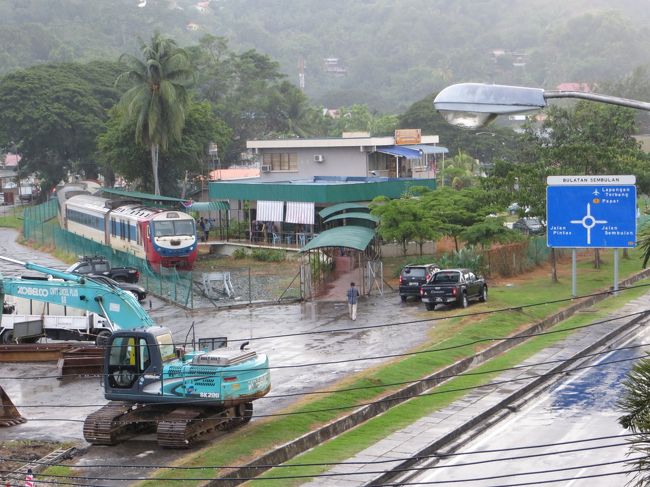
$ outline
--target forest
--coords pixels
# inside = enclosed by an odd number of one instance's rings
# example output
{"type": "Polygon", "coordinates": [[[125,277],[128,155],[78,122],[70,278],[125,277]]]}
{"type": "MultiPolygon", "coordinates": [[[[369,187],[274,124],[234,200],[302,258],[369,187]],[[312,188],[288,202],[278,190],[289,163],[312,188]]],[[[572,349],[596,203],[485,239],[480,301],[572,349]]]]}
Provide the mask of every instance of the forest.
{"type": "MultiPolygon", "coordinates": [[[[437,91],[449,83],[470,80],[554,87],[562,81],[581,82],[615,95],[650,101],[647,29],[642,21],[650,15],[632,1],[610,2],[593,0],[570,3],[509,0],[456,1],[424,0],[333,2],[329,3],[246,0],[192,2],[180,0],[116,0],[111,2],[0,0],[0,60],[0,150],[15,149],[22,155],[21,172],[36,172],[45,187],[52,187],[67,174],[104,175],[109,183],[116,172],[143,190],[153,190],[145,176],[151,169],[150,151],[155,145],[133,137],[143,129],[118,103],[132,87],[115,81],[128,70],[123,60],[138,57],[158,33],[182,49],[187,77],[179,88],[185,97],[182,138],[160,148],[160,185],[167,194],[179,194],[181,180],[205,174],[211,163],[207,147],[217,143],[219,158],[224,167],[246,159],[245,141],[256,138],[340,136],[343,131],[366,131],[376,136],[392,134],[396,128],[416,127],[426,134],[437,134],[453,156],[441,181],[459,188],[473,185],[468,176],[478,173],[473,161],[489,166],[500,161],[511,164],[526,159],[526,141],[511,130],[495,125],[488,132],[470,133],[446,124],[431,105],[437,91]],[[305,89],[300,88],[295,59],[304,60],[305,89]],[[337,108],[343,116],[335,118],[324,115],[323,107],[337,108]]],[[[647,114],[635,113],[624,134],[648,133],[650,124],[647,114]]],[[[496,164],[492,177],[524,178],[496,164]]],[[[602,124],[604,134],[617,124],[609,113],[602,124]]],[[[644,170],[637,172],[644,188],[648,185],[644,170]]],[[[631,160],[644,159],[637,152],[631,160]]],[[[610,167],[619,156],[609,158],[610,167]]]]}
{"type": "Polygon", "coordinates": [[[121,53],[135,51],[138,36],[147,39],[155,29],[176,40],[182,46],[196,45],[205,34],[225,38],[236,53],[254,49],[278,62],[280,70],[292,84],[299,85],[299,73],[304,73],[304,92],[315,105],[333,107],[363,104],[381,113],[400,113],[416,101],[455,81],[476,81],[529,85],[552,89],[560,83],[578,82],[602,86],[650,63],[649,8],[642,2],[634,0],[432,0],[359,0],[355,1],[279,0],[110,0],[0,0],[0,75],[44,62],[82,62],[99,59],[116,60],[121,53]]]}

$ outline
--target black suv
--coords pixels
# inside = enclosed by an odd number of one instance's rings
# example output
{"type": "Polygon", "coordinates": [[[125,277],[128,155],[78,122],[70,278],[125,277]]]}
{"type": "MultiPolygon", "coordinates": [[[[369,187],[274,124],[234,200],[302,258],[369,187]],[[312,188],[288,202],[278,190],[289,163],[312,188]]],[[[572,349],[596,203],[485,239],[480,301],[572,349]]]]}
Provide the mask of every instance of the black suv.
{"type": "Polygon", "coordinates": [[[66,272],[78,274],[91,274],[104,276],[120,282],[138,283],[140,275],[139,270],[133,267],[112,267],[109,261],[105,258],[101,256],[83,256],[73,265],[66,269],[66,272]]]}
{"type": "Polygon", "coordinates": [[[410,264],[403,267],[400,273],[399,282],[399,289],[400,297],[403,302],[410,296],[420,299],[420,287],[428,281],[429,279],[435,272],[440,270],[440,267],[436,264],[410,264]]]}

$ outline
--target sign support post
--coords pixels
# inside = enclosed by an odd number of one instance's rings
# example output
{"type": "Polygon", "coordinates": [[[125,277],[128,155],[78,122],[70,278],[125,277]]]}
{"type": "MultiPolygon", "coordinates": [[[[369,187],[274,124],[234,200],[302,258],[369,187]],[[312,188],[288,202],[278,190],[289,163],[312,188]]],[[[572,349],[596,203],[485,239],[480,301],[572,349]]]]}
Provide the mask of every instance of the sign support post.
{"type": "Polygon", "coordinates": [[[616,293],[619,289],[619,264],[618,247],[613,250],[614,254],[614,282],[613,289],[616,293]]]}
{"type": "Polygon", "coordinates": [[[614,257],[614,292],[619,290],[619,273],[618,248],[634,248],[636,244],[637,219],[635,175],[588,175],[584,176],[548,176],[547,181],[547,247],[572,249],[572,296],[577,298],[577,279],[576,248],[612,248],[614,257]]]}
{"type": "Polygon", "coordinates": [[[572,249],[572,298],[576,298],[577,296],[577,253],[576,249],[572,249]]]}

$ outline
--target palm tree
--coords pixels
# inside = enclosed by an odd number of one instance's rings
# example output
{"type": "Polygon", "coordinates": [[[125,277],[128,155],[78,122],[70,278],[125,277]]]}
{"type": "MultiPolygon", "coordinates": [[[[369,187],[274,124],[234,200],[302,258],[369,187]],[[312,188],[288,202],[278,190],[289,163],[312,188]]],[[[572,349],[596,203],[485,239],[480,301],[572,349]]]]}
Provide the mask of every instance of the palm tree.
{"type": "Polygon", "coordinates": [[[180,141],[185,123],[186,111],[189,101],[187,89],[194,80],[194,74],[188,53],[183,49],[178,47],[173,40],[162,36],[156,32],[152,37],[149,46],[140,40],[141,59],[124,53],[119,60],[129,68],[117,78],[116,85],[127,80],[133,85],[123,94],[119,106],[127,111],[126,121],[135,117],[136,123],[135,137],[137,142],[150,148],[155,195],[160,195],[158,172],[159,151],[168,147],[169,142],[180,141]]]}
{"type": "Polygon", "coordinates": [[[650,359],[642,358],[634,365],[623,383],[624,388],[623,395],[619,400],[618,405],[624,414],[618,420],[620,425],[629,430],[632,434],[629,439],[629,455],[633,457],[627,461],[627,465],[631,467],[634,473],[634,478],[627,484],[637,487],[650,485],[650,369],[650,359]]]}

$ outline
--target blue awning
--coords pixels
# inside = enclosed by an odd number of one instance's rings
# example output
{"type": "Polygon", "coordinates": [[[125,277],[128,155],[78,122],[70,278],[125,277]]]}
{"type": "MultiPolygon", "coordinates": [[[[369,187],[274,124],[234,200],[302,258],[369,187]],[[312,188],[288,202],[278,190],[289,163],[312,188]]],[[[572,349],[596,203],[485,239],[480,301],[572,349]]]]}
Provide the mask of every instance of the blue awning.
{"type": "Polygon", "coordinates": [[[427,144],[419,144],[417,145],[408,145],[402,146],[412,149],[417,150],[421,150],[425,154],[446,154],[450,152],[446,147],[426,145],[427,144]]]}
{"type": "Polygon", "coordinates": [[[387,146],[383,147],[377,147],[376,152],[383,153],[399,157],[404,157],[408,159],[421,159],[422,153],[418,150],[406,147],[407,146],[387,146]]]}

